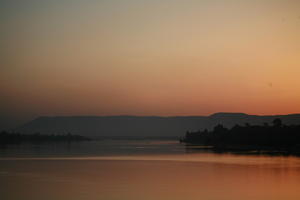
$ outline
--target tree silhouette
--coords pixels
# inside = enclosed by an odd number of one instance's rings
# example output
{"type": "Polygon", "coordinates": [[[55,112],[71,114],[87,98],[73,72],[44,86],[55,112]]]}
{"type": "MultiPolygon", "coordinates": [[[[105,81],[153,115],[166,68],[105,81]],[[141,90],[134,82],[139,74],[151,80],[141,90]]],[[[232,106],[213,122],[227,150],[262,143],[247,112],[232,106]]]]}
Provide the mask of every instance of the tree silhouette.
{"type": "Polygon", "coordinates": [[[198,144],[212,146],[216,149],[267,149],[282,150],[292,152],[300,152],[300,125],[293,125],[289,126],[283,125],[281,119],[277,118],[273,120],[273,126],[269,126],[266,122],[262,126],[256,125],[251,125],[246,123],[245,126],[236,125],[229,129],[225,128],[223,125],[219,124],[211,131],[187,132],[184,138],[180,140],[188,144],[198,144]]]}
{"type": "Polygon", "coordinates": [[[53,135],[47,135],[38,133],[30,134],[21,134],[17,132],[13,132],[11,133],[6,131],[2,131],[1,133],[0,131],[0,144],[4,145],[8,144],[12,144],[29,143],[35,143],[54,142],[65,142],[80,141],[91,140],[88,138],[83,136],[77,135],[73,135],[69,133],[65,135],[57,135],[51,134],[53,135]]]}
{"type": "Polygon", "coordinates": [[[281,127],[282,126],[282,122],[280,118],[277,118],[273,120],[273,125],[276,127],[281,127]]]}

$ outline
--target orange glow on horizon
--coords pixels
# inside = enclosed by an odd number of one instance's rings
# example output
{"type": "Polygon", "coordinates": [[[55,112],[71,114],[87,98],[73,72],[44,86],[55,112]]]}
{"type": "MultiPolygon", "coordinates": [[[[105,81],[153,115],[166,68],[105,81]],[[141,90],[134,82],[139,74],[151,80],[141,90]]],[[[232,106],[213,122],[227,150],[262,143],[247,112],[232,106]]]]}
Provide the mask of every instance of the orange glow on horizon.
{"type": "Polygon", "coordinates": [[[216,1],[187,1],[183,2],[167,0],[162,2],[154,1],[110,1],[75,3],[69,0],[63,0],[63,4],[53,3],[37,5],[32,1],[20,6],[7,4],[7,11],[1,13],[5,16],[1,20],[5,30],[0,40],[5,41],[6,47],[0,48],[0,52],[4,59],[0,59],[0,71],[2,95],[0,109],[3,114],[28,116],[49,115],[207,115],[217,112],[240,112],[263,115],[300,113],[300,38],[299,13],[300,3],[296,1],[248,1],[244,0],[232,2],[216,1]]]}

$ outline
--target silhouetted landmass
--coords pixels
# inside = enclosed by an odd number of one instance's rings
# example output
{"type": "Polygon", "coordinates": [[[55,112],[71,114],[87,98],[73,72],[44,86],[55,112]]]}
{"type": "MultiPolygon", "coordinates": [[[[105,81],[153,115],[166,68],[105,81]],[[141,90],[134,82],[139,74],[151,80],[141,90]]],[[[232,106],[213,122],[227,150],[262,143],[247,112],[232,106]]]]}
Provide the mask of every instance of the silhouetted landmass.
{"type": "Polygon", "coordinates": [[[78,135],[67,134],[63,135],[53,135],[55,134],[50,135],[46,135],[38,133],[32,134],[23,134],[15,132],[9,132],[3,131],[1,132],[0,133],[0,143],[1,145],[12,144],[31,143],[35,143],[52,142],[66,142],[81,141],[85,141],[90,140],[89,138],[78,135]]]}
{"type": "Polygon", "coordinates": [[[266,116],[250,115],[242,113],[218,113],[208,116],[174,116],[170,117],[148,116],[64,116],[40,117],[12,130],[19,132],[32,134],[31,133],[39,132],[44,134],[61,133],[71,133],[95,138],[108,137],[171,137],[179,137],[187,130],[193,131],[206,129],[211,130],[218,124],[222,124],[227,127],[230,128],[237,124],[241,125],[248,123],[255,125],[261,124],[265,122],[271,123],[276,118],[281,118],[284,124],[290,125],[295,124],[300,124],[300,114],[282,115],[266,116]]]}
{"type": "Polygon", "coordinates": [[[281,119],[278,118],[273,121],[273,125],[270,126],[267,122],[262,125],[251,125],[247,123],[243,126],[237,125],[229,129],[220,124],[214,127],[212,131],[207,130],[194,132],[187,132],[184,138],[180,141],[189,144],[194,144],[201,145],[210,146],[214,149],[221,150],[274,150],[300,153],[300,125],[283,125],[281,119]]]}

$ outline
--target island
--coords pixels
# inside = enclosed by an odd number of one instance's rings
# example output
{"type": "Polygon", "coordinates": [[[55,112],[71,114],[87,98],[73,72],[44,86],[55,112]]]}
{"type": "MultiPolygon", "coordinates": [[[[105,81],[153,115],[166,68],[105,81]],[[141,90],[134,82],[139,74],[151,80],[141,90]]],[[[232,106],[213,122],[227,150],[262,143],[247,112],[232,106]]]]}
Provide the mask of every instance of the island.
{"type": "Polygon", "coordinates": [[[251,125],[247,123],[243,126],[239,125],[236,125],[229,129],[220,124],[214,127],[213,130],[209,131],[206,129],[202,131],[190,132],[186,132],[186,134],[180,141],[188,145],[199,145],[208,146],[215,150],[222,151],[247,151],[251,150],[262,151],[267,151],[265,150],[282,152],[300,154],[300,125],[291,125],[287,126],[282,123],[281,119],[275,118],[272,125],[265,123],[262,125],[251,125]]]}

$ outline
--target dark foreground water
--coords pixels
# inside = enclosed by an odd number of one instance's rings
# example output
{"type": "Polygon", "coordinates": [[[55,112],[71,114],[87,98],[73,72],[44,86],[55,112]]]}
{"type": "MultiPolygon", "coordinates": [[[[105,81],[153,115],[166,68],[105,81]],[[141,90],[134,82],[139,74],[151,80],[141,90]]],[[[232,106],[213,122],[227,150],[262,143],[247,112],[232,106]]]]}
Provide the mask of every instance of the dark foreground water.
{"type": "Polygon", "coordinates": [[[142,140],[136,141],[114,140],[85,142],[66,144],[54,144],[11,146],[0,149],[0,200],[7,200],[200,200],[300,200],[300,158],[291,156],[242,155],[228,154],[218,154],[207,151],[197,151],[175,141],[142,140]]]}

